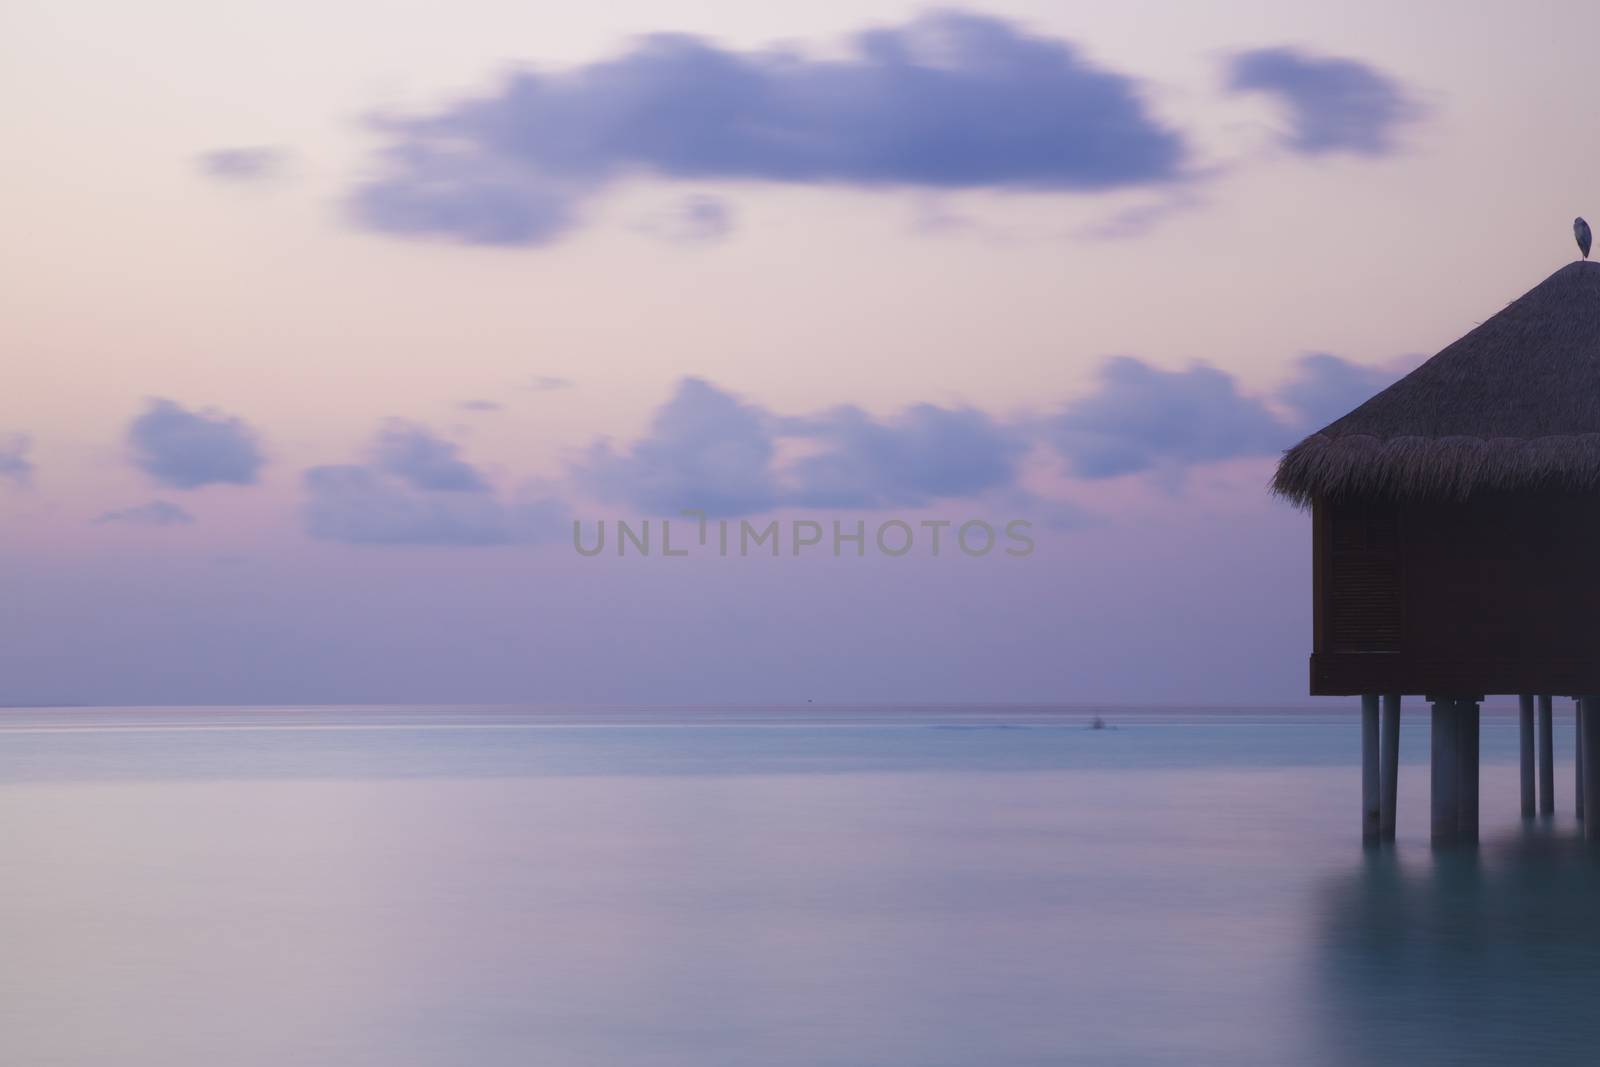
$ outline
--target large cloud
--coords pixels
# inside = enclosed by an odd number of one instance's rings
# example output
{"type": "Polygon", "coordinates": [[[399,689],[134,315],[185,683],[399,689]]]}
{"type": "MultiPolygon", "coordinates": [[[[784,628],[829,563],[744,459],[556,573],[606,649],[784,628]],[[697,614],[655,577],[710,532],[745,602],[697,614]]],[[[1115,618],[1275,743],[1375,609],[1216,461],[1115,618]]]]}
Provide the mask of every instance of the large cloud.
{"type": "Polygon", "coordinates": [[[18,434],[5,438],[0,438],[0,480],[8,481],[16,485],[27,485],[31,483],[34,466],[28,455],[31,447],[31,440],[27,435],[18,434]]]}
{"type": "MultiPolygon", "coordinates": [[[[1237,458],[1274,456],[1308,430],[1350,409],[1393,379],[1393,372],[1318,353],[1298,358],[1290,378],[1266,396],[1247,393],[1230,373],[1204,364],[1168,371],[1127,356],[1105,361],[1094,389],[1047,418],[1004,419],[975,408],[918,404],[883,418],[849,405],[799,417],[779,414],[701,379],[685,378],[655,413],[645,435],[625,446],[597,440],[571,468],[573,486],[586,496],[648,515],[675,516],[688,509],[728,518],[785,508],[844,509],[919,508],[950,500],[982,500],[1063,528],[1090,521],[1078,507],[1028,492],[1020,477],[1027,454],[1041,442],[1055,447],[1072,476],[1091,481],[1153,472],[1175,476],[1196,465],[1237,458]]],[[[543,541],[563,538],[569,511],[552,488],[532,484],[507,498],[447,440],[414,423],[389,419],[379,430],[366,463],[319,466],[304,472],[306,531],[317,539],[368,545],[494,545],[543,541]]]]}
{"type": "Polygon", "coordinates": [[[1235,92],[1264,92],[1280,98],[1288,108],[1291,127],[1284,140],[1292,150],[1311,155],[1340,151],[1378,157],[1394,151],[1396,130],[1418,114],[1418,108],[1400,83],[1367,64],[1348,58],[1314,56],[1286,46],[1245,51],[1231,58],[1228,87],[1235,92]]]}
{"type": "Polygon", "coordinates": [[[457,446],[412,423],[391,419],[381,427],[373,446],[371,464],[324,465],[307,469],[302,478],[305,497],[303,516],[306,532],[315,539],[358,545],[486,546],[548,541],[564,535],[568,516],[564,504],[537,485],[526,486],[506,499],[496,492],[482,473],[458,457],[457,446]]]}
{"type": "Polygon", "coordinates": [[[157,482],[170,488],[190,489],[212,484],[254,484],[264,460],[257,434],[243,420],[210,410],[191,411],[166,398],[151,399],[145,411],[130,423],[126,437],[133,463],[157,482]]]}
{"type": "Polygon", "coordinates": [[[508,77],[496,90],[425,115],[381,118],[373,126],[385,138],[378,175],[352,193],[354,215],[363,225],[382,231],[490,244],[540,244],[556,239],[577,222],[580,202],[620,176],[644,173],[667,178],[851,184],[870,187],[997,188],[1094,191],[1180,179],[1187,156],[1184,141],[1148,113],[1131,78],[1089,64],[1068,41],[1031,34],[1001,19],[950,12],[859,34],[845,59],[809,58],[790,51],[739,52],[687,35],[653,34],[615,58],[557,73],[523,71],[508,77]]]}

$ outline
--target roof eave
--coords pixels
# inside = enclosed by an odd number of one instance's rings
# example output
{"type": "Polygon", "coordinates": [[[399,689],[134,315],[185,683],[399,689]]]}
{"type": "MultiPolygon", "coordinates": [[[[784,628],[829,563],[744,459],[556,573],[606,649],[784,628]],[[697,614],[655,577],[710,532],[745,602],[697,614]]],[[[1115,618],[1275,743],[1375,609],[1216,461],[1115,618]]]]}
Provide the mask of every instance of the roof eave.
{"type": "Polygon", "coordinates": [[[1332,436],[1317,432],[1285,452],[1271,484],[1272,493],[1305,508],[1315,499],[1381,498],[1405,500],[1437,499],[1462,500],[1483,492],[1546,491],[1590,492],[1600,490],[1600,433],[1525,438],[1452,436],[1446,437],[1399,436],[1387,438],[1358,434],[1332,436]]]}

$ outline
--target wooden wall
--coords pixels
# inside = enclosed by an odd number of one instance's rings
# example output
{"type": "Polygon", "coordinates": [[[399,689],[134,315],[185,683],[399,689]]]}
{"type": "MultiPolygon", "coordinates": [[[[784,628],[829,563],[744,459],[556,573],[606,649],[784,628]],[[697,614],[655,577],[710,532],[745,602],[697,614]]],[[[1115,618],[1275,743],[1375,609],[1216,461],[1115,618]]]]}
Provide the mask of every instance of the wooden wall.
{"type": "Polygon", "coordinates": [[[1467,502],[1319,504],[1314,510],[1314,650],[1311,666],[1311,693],[1322,695],[1374,692],[1458,696],[1536,692],[1564,694],[1600,694],[1600,567],[1600,496],[1488,495],[1467,502]]]}

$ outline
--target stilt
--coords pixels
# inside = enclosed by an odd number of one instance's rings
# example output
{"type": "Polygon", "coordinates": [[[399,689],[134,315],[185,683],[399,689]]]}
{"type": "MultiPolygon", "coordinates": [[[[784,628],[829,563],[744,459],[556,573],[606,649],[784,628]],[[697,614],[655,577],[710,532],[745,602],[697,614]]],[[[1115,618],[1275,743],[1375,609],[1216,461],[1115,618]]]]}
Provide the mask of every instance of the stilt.
{"type": "Polygon", "coordinates": [[[1431,840],[1434,846],[1454,844],[1457,840],[1459,820],[1459,788],[1460,784],[1458,750],[1457,707],[1455,700],[1446,697],[1432,700],[1431,713],[1431,840]]]}
{"type": "Polygon", "coordinates": [[[1519,730],[1521,761],[1520,786],[1521,814],[1524,819],[1534,818],[1536,811],[1535,780],[1534,703],[1534,697],[1530,694],[1521,694],[1519,698],[1519,730]]]}
{"type": "Polygon", "coordinates": [[[1380,841],[1395,841],[1398,767],[1398,756],[1401,694],[1385,694],[1382,699],[1380,762],[1380,841]]]}
{"type": "Polygon", "coordinates": [[[1539,768],[1539,813],[1546,815],[1554,815],[1553,718],[1552,695],[1539,695],[1538,700],[1539,768]]]}
{"type": "Polygon", "coordinates": [[[1457,701],[1459,789],[1459,808],[1458,839],[1464,843],[1476,843],[1479,838],[1479,792],[1480,770],[1479,766],[1480,710],[1478,701],[1474,699],[1462,699],[1457,701]]]}
{"type": "Polygon", "coordinates": [[[1580,714],[1583,719],[1583,755],[1585,807],[1584,812],[1584,836],[1586,840],[1600,840],[1600,721],[1596,721],[1600,713],[1600,698],[1589,696],[1580,701],[1580,714]]]}
{"type": "Polygon", "coordinates": [[[1575,799],[1575,813],[1577,818],[1583,820],[1585,811],[1584,780],[1584,720],[1582,698],[1574,697],[1575,747],[1574,763],[1575,775],[1574,791],[1575,799]]]}
{"type": "Polygon", "coordinates": [[[1380,697],[1376,694],[1365,694],[1361,696],[1362,714],[1362,833],[1363,843],[1376,843],[1380,838],[1379,730],[1380,697]]]}

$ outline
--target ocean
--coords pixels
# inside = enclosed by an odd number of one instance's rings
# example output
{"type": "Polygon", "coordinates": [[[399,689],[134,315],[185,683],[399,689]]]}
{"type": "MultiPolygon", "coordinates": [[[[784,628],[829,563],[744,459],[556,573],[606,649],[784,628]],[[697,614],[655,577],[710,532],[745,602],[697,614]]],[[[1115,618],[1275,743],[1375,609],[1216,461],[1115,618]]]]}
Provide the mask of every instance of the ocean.
{"type": "Polygon", "coordinates": [[[1495,1063],[1592,1059],[1600,954],[1600,863],[1574,832],[1570,702],[1558,701],[1558,815],[1525,824],[1518,815],[1516,716],[1497,706],[1483,716],[1482,848],[1435,854],[1428,846],[1427,706],[1409,700],[1403,725],[1398,846],[1364,851],[1360,841],[1359,721],[1355,703],[1333,708],[250,708],[14,709],[0,711],[0,1064],[141,1067],[635,1067],[974,1067],[978,1065],[1495,1063]]]}

